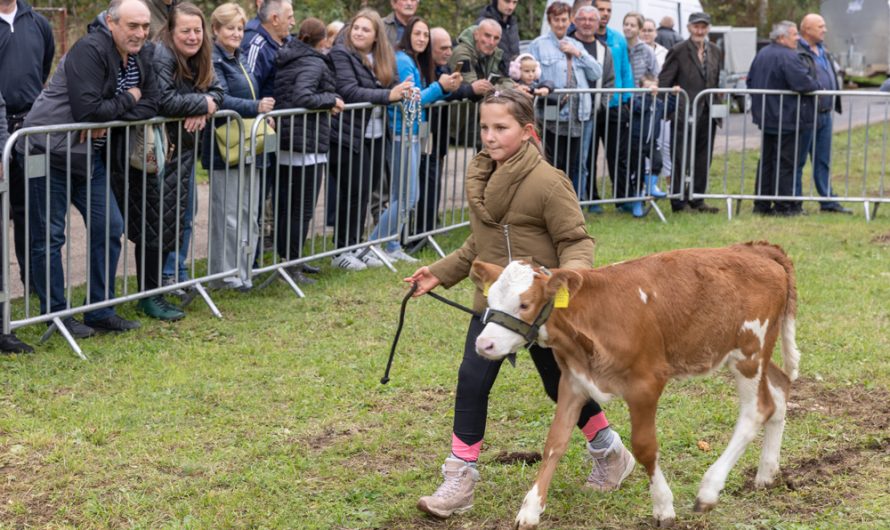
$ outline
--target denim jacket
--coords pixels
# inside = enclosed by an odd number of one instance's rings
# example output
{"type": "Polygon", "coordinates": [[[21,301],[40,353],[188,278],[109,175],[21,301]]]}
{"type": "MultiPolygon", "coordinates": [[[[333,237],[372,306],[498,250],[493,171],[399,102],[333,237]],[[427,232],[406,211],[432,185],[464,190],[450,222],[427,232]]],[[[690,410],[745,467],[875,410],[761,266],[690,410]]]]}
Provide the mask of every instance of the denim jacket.
{"type": "MultiPolygon", "coordinates": [[[[566,54],[559,49],[559,41],[551,31],[546,35],[536,38],[529,47],[529,51],[541,65],[541,78],[552,81],[557,89],[566,88],[568,63],[566,54]]],[[[576,84],[575,88],[583,89],[591,87],[602,74],[602,68],[599,62],[587,52],[584,46],[578,41],[570,37],[562,38],[570,43],[581,52],[581,56],[571,60],[576,84]]],[[[578,120],[582,122],[589,120],[591,115],[592,99],[590,94],[583,94],[577,107],[573,105],[566,105],[560,111],[559,121],[565,121],[569,119],[568,113],[570,107],[578,108],[578,120]]]]}

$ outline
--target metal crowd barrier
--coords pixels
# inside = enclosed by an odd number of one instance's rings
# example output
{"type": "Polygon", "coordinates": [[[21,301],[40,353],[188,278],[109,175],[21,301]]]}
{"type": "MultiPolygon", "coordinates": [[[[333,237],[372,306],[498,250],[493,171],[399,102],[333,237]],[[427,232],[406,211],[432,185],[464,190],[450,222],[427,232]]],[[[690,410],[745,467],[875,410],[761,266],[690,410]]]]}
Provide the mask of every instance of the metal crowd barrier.
{"type": "MultiPolygon", "coordinates": [[[[3,303],[3,332],[43,321],[49,325],[44,341],[57,329],[81,358],[83,354],[63,321],[74,314],[98,310],[179,289],[189,289],[203,298],[216,316],[221,316],[202,283],[239,274],[238,266],[206,273],[197,266],[195,238],[184,242],[184,232],[191,227],[186,210],[197,211],[197,197],[194,191],[194,169],[200,158],[198,143],[183,127],[184,120],[156,118],[137,122],[82,123],[20,129],[12,135],[2,153],[4,175],[21,170],[25,181],[24,197],[16,198],[26,213],[24,225],[24,244],[17,251],[22,292],[21,304],[3,303]],[[168,252],[183,256],[187,271],[174,270],[171,282],[162,285],[160,280],[168,252]],[[85,230],[74,224],[71,206],[79,209],[84,220],[85,230]],[[73,298],[82,296],[76,286],[84,280],[84,302],[80,304],[73,298]],[[160,164],[154,164],[153,153],[167,151],[160,164]],[[146,287],[146,275],[157,278],[158,286],[146,287]],[[73,244],[85,237],[85,249],[73,244]],[[136,261],[130,251],[141,257],[136,261]],[[120,281],[108,281],[118,275],[120,281]]],[[[12,299],[8,240],[3,246],[2,302],[12,299]]],[[[225,110],[216,114],[215,122],[242,122],[237,113],[225,110]]],[[[5,227],[10,226],[10,200],[8,192],[3,197],[2,217],[5,227]]],[[[239,165],[227,171],[239,180],[244,169],[239,165]]],[[[213,270],[213,251],[208,240],[209,270],[213,270]]],[[[3,190],[8,188],[8,176],[3,180],[3,190]]]]}
{"type": "Polygon", "coordinates": [[[349,253],[356,257],[371,254],[384,265],[396,271],[382,245],[398,240],[405,248],[427,242],[441,255],[445,255],[434,236],[468,224],[463,187],[465,169],[475,152],[478,125],[476,104],[468,101],[435,104],[426,108],[427,120],[418,126],[417,134],[405,125],[412,120],[401,115],[400,135],[391,135],[387,108],[368,104],[351,104],[337,117],[326,111],[299,109],[278,110],[259,116],[252,125],[246,173],[252,183],[250,219],[257,218],[259,226],[265,227],[265,244],[255,251],[250,276],[271,273],[261,284],[266,285],[275,278],[284,280],[299,297],[304,294],[290,272],[301,271],[301,264],[324,258],[334,258],[349,253]],[[377,127],[358,147],[346,123],[364,123],[375,115],[380,117],[377,127]],[[333,131],[327,151],[319,150],[320,124],[333,131]],[[270,140],[262,124],[272,122],[275,131],[286,131],[270,140]],[[314,137],[295,138],[287,130],[314,131],[314,137]],[[384,213],[390,205],[394,208],[388,215],[384,213]]]}
{"type": "Polygon", "coordinates": [[[821,91],[808,94],[774,90],[720,90],[705,90],[695,98],[693,121],[696,127],[708,126],[707,145],[695,145],[693,149],[705,149],[719,159],[705,172],[692,172],[690,183],[693,198],[726,200],[728,218],[740,214],[742,201],[798,203],[808,202],[825,203],[831,201],[861,203],[867,222],[876,215],[879,204],[890,202],[887,180],[888,119],[890,115],[890,93],[870,91],[821,91]],[[778,124],[771,124],[767,135],[752,122],[752,112],[765,110],[769,97],[782,108],[782,103],[791,103],[780,114],[778,124]],[[714,134],[715,121],[697,120],[706,110],[724,107],[722,133],[714,134]],[[814,160],[827,152],[830,156],[827,166],[820,169],[822,177],[814,178],[814,160]],[[805,101],[817,106],[811,119],[800,115],[805,101]],[[832,132],[819,139],[816,135],[820,122],[832,132]],[[731,100],[735,101],[742,112],[731,114],[726,111],[731,100]],[[843,109],[840,115],[833,110],[839,101],[843,109]],[[782,120],[789,118],[793,125],[783,126],[782,120]],[[819,107],[833,109],[826,112],[818,112],[819,107]],[[766,163],[766,174],[762,175],[761,166],[766,163]],[[794,114],[786,116],[788,110],[794,114]]]}
{"type": "MultiPolygon", "coordinates": [[[[550,162],[567,174],[573,183],[581,205],[591,211],[608,204],[626,207],[640,200],[653,209],[662,221],[667,222],[648,183],[658,181],[662,167],[681,175],[685,169],[687,152],[676,147],[682,146],[688,131],[683,125],[688,116],[688,95],[683,90],[637,88],[633,89],[558,89],[546,98],[536,98],[536,114],[542,133],[542,140],[550,162]],[[589,120],[582,122],[580,118],[587,114],[582,111],[589,107],[589,120]]],[[[668,182],[660,180],[666,197],[677,198],[682,192],[679,186],[668,187],[668,182]]]]}

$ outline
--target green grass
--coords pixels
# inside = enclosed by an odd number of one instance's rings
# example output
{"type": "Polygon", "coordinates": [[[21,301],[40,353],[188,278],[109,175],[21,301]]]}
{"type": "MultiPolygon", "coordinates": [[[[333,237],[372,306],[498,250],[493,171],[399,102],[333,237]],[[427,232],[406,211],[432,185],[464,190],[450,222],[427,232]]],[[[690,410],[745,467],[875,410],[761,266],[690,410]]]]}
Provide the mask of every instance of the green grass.
{"type": "MultiPolygon", "coordinates": [[[[398,276],[383,269],[349,274],[327,268],[301,301],[280,281],[264,291],[213,295],[225,318],[218,321],[198,299],[180,323],[164,324],[142,318],[144,328],[124,336],[106,336],[80,341],[90,362],[78,361],[56,335],[34,355],[3,357],[0,366],[0,527],[182,528],[509,528],[537,467],[492,462],[500,451],[540,451],[553,411],[528,357],[520,354],[516,370],[505,365],[493,392],[475,507],[471,512],[439,525],[415,510],[416,497],[432,492],[439,480],[439,467],[449,448],[453,394],[467,317],[429,298],[411,302],[389,386],[379,385],[405,288],[399,279],[414,269],[403,265],[398,276]]],[[[870,224],[858,216],[811,215],[790,220],[741,217],[731,222],[717,216],[670,216],[668,225],[651,216],[638,222],[609,210],[589,223],[597,242],[597,265],[673,248],[720,245],[766,238],[785,247],[797,266],[799,293],[798,341],[802,352],[802,375],[788,422],[781,460],[788,484],[764,492],[749,489],[758,454],[759,438],[734,469],[716,511],[703,516],[690,511],[699,479],[729,440],[736,416],[735,392],[727,375],[670,383],[661,404],[658,420],[662,466],[673,489],[680,528],[873,528],[890,526],[890,410],[890,245],[875,238],[890,236],[890,223],[885,212],[870,224]],[[698,449],[698,441],[710,443],[710,453],[698,449]]],[[[622,528],[647,526],[651,508],[645,475],[637,469],[618,493],[597,496],[579,488],[589,468],[578,433],[557,471],[542,525],[547,528],[622,528]]],[[[607,414],[623,438],[629,434],[626,406],[618,399],[606,405],[607,414]]],[[[473,287],[465,281],[447,295],[469,304],[473,287]]],[[[460,231],[439,241],[447,248],[455,248],[467,232],[460,231]]],[[[20,329],[21,336],[34,344],[42,326],[20,329]]],[[[122,314],[138,317],[130,303],[122,314]]]]}

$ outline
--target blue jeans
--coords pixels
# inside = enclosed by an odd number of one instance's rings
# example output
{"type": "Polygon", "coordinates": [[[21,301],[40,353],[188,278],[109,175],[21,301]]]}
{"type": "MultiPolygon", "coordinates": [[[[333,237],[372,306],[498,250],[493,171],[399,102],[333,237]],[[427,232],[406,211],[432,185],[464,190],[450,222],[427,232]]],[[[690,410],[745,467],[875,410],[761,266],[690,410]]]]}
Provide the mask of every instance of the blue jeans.
{"type": "Polygon", "coordinates": [[[591,178],[591,173],[588,165],[596,163],[595,160],[591,162],[591,146],[593,138],[594,120],[591,119],[583,123],[582,136],[580,170],[573,175],[572,181],[580,201],[596,199],[598,197],[588,197],[588,185],[591,178]]]}
{"type": "MultiPolygon", "coordinates": [[[[812,159],[813,167],[813,178],[818,194],[823,197],[829,197],[833,196],[831,191],[830,174],[832,135],[832,112],[820,112],[817,117],[815,135],[815,154],[813,148],[813,129],[802,130],[800,136],[800,148],[798,156],[795,178],[795,196],[803,196],[802,174],[808,157],[812,159]]],[[[820,203],[821,209],[834,208],[841,205],[836,201],[828,201],[820,203]]]]}
{"type": "Polygon", "coordinates": [[[173,278],[179,281],[187,281],[189,277],[187,258],[189,252],[193,221],[197,198],[195,187],[195,170],[193,169],[190,181],[189,189],[180,191],[188,194],[188,202],[184,214],[183,225],[181,229],[182,236],[181,243],[178,254],[175,252],[168,253],[165,260],[162,274],[164,278],[173,278]]]}
{"type": "MultiPolygon", "coordinates": [[[[95,303],[115,298],[115,275],[122,247],[123,221],[117,202],[108,186],[103,152],[92,154],[92,172],[88,182],[74,175],[71,180],[70,199],[67,194],[67,180],[65,171],[51,169],[49,180],[49,204],[47,209],[47,177],[33,178],[29,180],[30,206],[29,219],[30,231],[32,284],[40,300],[41,313],[61,311],[68,307],[65,295],[65,280],[61,256],[61,248],[65,243],[66,216],[71,203],[80,212],[89,228],[89,250],[88,303],[95,303]],[[47,222],[49,231],[49,247],[47,250],[47,222]],[[49,278],[47,283],[46,269],[49,268],[49,278]],[[50,296],[47,304],[47,290],[50,296]]],[[[85,320],[88,324],[116,314],[112,306],[85,313],[85,320]]]]}
{"type": "MultiPolygon", "coordinates": [[[[419,175],[420,145],[419,141],[410,142],[406,148],[408,152],[402,153],[403,142],[396,138],[393,142],[392,179],[390,186],[390,193],[389,206],[380,216],[378,224],[371,233],[370,239],[374,240],[391,236],[400,233],[403,225],[400,221],[407,220],[409,212],[416,206],[419,196],[419,175]],[[403,162],[407,163],[403,168],[403,162]]],[[[387,242],[386,247],[388,251],[397,250],[400,246],[399,240],[387,242]]]]}

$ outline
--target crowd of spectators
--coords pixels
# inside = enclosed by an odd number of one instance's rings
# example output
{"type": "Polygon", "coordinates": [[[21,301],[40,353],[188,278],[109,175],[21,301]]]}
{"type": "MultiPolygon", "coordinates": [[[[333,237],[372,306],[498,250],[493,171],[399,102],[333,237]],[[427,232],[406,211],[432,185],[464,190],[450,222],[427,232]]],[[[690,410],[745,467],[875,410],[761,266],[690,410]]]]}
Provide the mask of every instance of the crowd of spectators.
{"type": "MultiPolygon", "coordinates": [[[[0,0],[0,68],[17,76],[0,75],[0,111],[5,111],[6,134],[21,127],[166,117],[182,119],[164,127],[138,126],[117,130],[93,129],[70,143],[64,134],[34,137],[29,149],[49,153],[50,175],[29,179],[30,209],[25,212],[24,145],[17,145],[8,177],[15,249],[24,283],[39,297],[41,313],[68,308],[61,254],[69,205],[76,207],[89,227],[88,304],[113,299],[124,224],[121,211],[128,210],[128,236],[135,243],[140,291],[190,279],[187,263],[195,206],[195,151],[211,180],[210,273],[250,269],[243,261],[259,255],[265,197],[274,195],[276,251],[282,261],[299,260],[319,195],[326,193],[336,247],[345,249],[331,261],[339,269],[360,270],[390,261],[416,261],[397,239],[374,251],[362,244],[369,214],[374,215],[372,240],[404,233],[403,221],[413,212],[420,232],[435,225],[438,185],[449,138],[449,116],[443,107],[426,107],[409,127],[396,105],[417,98],[423,107],[438,101],[480,100],[489,93],[514,86],[538,101],[538,118],[548,158],[571,179],[578,197],[590,203],[601,199],[596,176],[600,148],[619,209],[643,217],[642,196],[664,197],[657,184],[659,175],[669,179],[674,212],[717,212],[716,208],[683,194],[704,192],[717,120],[706,106],[697,110],[698,124],[676,119],[700,91],[717,87],[722,51],[707,38],[711,20],[706,13],[692,13],[686,26],[690,38],[682,40],[669,16],[656,23],[639,12],[625,15],[622,32],[610,28],[611,0],[554,1],[545,12],[550,29],[520,54],[517,0],[493,0],[481,10],[475,23],[453,36],[423,19],[419,0],[391,0],[392,12],[385,16],[365,7],[347,21],[295,20],[292,0],[256,0],[257,14],[251,21],[236,3],[220,4],[209,17],[193,4],[174,0],[112,0],[49,76],[55,47],[49,23],[23,0],[0,0]],[[278,120],[280,150],[257,161],[263,184],[239,178],[238,163],[222,151],[217,128],[231,122],[214,116],[218,109],[233,110],[246,120],[271,111],[297,108],[327,112],[278,120]],[[159,165],[159,179],[145,181],[142,171],[128,170],[123,138],[139,135],[162,135],[177,145],[175,157],[159,165]],[[654,92],[555,94],[558,88],[630,89],[646,87],[654,92]],[[654,96],[657,87],[684,90],[690,99],[654,96]],[[360,112],[342,112],[350,103],[375,105],[360,112]],[[693,172],[694,191],[683,186],[693,172]]],[[[799,159],[791,161],[779,140],[765,143],[759,187],[800,196],[801,171],[809,151],[817,168],[825,167],[833,111],[841,112],[837,98],[820,98],[813,113],[785,125],[802,139],[799,159]],[[770,166],[769,159],[781,160],[782,171],[770,166]]],[[[782,87],[796,90],[835,89],[831,58],[821,45],[825,22],[808,15],[800,41],[784,24],[774,40],[786,50],[774,56],[804,77],[782,87]]],[[[74,337],[83,339],[99,331],[123,331],[139,327],[107,306],[61,322],[74,337]]],[[[160,294],[140,300],[139,308],[148,316],[168,321],[185,317],[184,310],[160,294]]],[[[755,62],[751,77],[772,89],[775,60],[755,62]]],[[[317,268],[305,263],[288,269],[296,283],[310,283],[317,268]]],[[[251,289],[250,276],[244,274],[217,282],[216,287],[251,289]]],[[[1,351],[28,351],[13,334],[0,337],[1,351]]],[[[773,206],[756,205],[759,214],[799,208],[779,201],[773,206]]],[[[819,194],[832,196],[826,173],[816,171],[819,194]]],[[[825,201],[823,211],[847,211],[834,201],[825,201]]],[[[755,115],[761,125],[772,119],[755,115]]],[[[602,212],[594,203],[587,211],[602,212]]]]}

